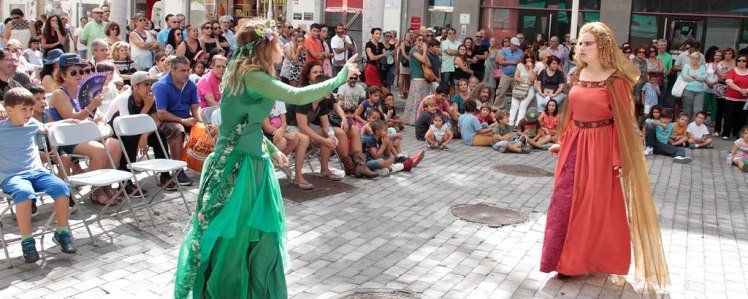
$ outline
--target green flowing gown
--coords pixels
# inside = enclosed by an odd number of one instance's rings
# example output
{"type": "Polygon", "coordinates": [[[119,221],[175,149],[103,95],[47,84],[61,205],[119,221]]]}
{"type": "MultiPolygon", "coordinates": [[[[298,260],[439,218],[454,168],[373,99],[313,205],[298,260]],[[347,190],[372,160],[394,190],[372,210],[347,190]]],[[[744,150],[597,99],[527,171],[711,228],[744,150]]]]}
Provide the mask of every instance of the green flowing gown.
{"type": "Polygon", "coordinates": [[[301,88],[291,87],[260,71],[246,73],[238,93],[230,94],[225,90],[220,102],[222,122],[214,152],[205,161],[194,215],[191,221],[191,226],[181,245],[175,281],[175,298],[287,298],[287,293],[284,270],[288,260],[284,245],[286,237],[285,214],[280,188],[269,156],[278,150],[262,133],[262,121],[269,115],[276,99],[298,105],[310,103],[327,95],[335,88],[345,83],[349,69],[345,67],[336,77],[321,83],[301,88]]]}

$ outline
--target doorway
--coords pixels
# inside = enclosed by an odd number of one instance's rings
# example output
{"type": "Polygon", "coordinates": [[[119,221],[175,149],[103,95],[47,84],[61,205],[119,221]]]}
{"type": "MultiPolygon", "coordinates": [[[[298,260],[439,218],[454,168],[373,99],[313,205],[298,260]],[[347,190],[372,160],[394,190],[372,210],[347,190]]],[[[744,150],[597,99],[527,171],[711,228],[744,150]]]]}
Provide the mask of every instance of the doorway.
{"type": "Polygon", "coordinates": [[[704,33],[704,19],[673,19],[668,21],[668,25],[666,28],[666,37],[670,45],[671,54],[678,54],[683,51],[683,48],[686,42],[691,41],[703,41],[704,33]]]}

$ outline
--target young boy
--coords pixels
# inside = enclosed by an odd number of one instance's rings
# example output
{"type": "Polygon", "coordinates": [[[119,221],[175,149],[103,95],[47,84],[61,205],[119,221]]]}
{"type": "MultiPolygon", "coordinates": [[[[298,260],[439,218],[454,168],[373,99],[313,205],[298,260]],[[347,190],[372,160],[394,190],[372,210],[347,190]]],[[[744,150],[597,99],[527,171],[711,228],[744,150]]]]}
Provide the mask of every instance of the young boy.
{"type": "Polygon", "coordinates": [[[27,60],[31,64],[35,66],[39,69],[41,69],[43,65],[43,55],[40,49],[40,37],[32,37],[29,41],[28,48],[21,53],[27,60]]]}
{"type": "Polygon", "coordinates": [[[357,121],[363,124],[368,123],[368,114],[370,110],[375,109],[382,113],[381,105],[381,101],[383,94],[382,90],[377,86],[372,86],[368,88],[370,94],[369,99],[362,102],[358,106],[355,113],[355,117],[357,121]]]}
{"type": "Polygon", "coordinates": [[[395,163],[396,157],[393,147],[392,142],[388,137],[387,126],[383,120],[377,120],[370,124],[372,130],[374,134],[370,134],[362,135],[362,141],[363,149],[366,155],[367,159],[366,165],[370,170],[378,172],[380,176],[386,175],[403,170],[408,171],[412,169],[419,161],[414,163],[413,159],[408,159],[402,163],[395,163]]]}
{"type": "Polygon", "coordinates": [[[708,127],[704,123],[706,116],[706,112],[701,111],[696,114],[693,122],[688,125],[687,130],[689,146],[691,149],[702,148],[713,148],[712,141],[709,137],[708,139],[709,134],[708,127]]]}
{"type": "Polygon", "coordinates": [[[424,108],[423,112],[419,114],[418,118],[415,123],[415,136],[417,140],[424,141],[426,133],[430,127],[434,116],[438,111],[436,104],[432,98],[427,97],[423,103],[424,108]]]}
{"type": "Polygon", "coordinates": [[[491,134],[495,125],[495,123],[484,128],[481,124],[476,115],[476,102],[473,100],[467,100],[465,103],[465,113],[459,116],[458,123],[463,141],[466,145],[479,146],[491,146],[492,142],[491,134]]]}
{"type": "Polygon", "coordinates": [[[692,162],[692,158],[686,156],[684,149],[676,147],[669,143],[669,136],[671,136],[674,130],[674,125],[670,121],[670,116],[665,112],[663,112],[660,117],[659,124],[653,125],[648,125],[646,128],[645,141],[647,146],[653,148],[653,153],[658,155],[673,156],[673,162],[675,163],[688,164],[692,162]]]}
{"type": "Polygon", "coordinates": [[[39,255],[35,247],[35,241],[31,234],[31,203],[36,197],[35,192],[42,191],[56,200],[54,205],[57,227],[52,240],[60,246],[62,252],[72,254],[76,252],[76,247],[68,230],[68,205],[70,193],[69,186],[59,178],[46,171],[41,162],[34,140],[37,133],[45,133],[46,131],[42,124],[32,118],[35,100],[33,94],[24,88],[13,88],[4,94],[4,102],[9,118],[0,122],[0,154],[0,179],[3,191],[11,196],[16,206],[17,221],[22,239],[21,244],[25,263],[33,263],[39,260],[39,255]]]}
{"type": "Polygon", "coordinates": [[[528,154],[532,151],[529,146],[523,147],[523,144],[516,137],[509,125],[509,117],[505,114],[499,111],[494,114],[498,124],[493,129],[493,141],[492,148],[502,153],[510,152],[528,154]]]}
{"type": "Polygon", "coordinates": [[[551,136],[545,135],[545,131],[541,129],[536,108],[532,106],[527,112],[525,116],[519,123],[516,128],[519,139],[526,147],[528,145],[538,149],[546,150],[550,148],[551,136]]]}
{"type": "MultiPolygon", "coordinates": [[[[71,160],[67,154],[60,154],[57,149],[50,146],[45,135],[40,138],[36,138],[38,149],[42,162],[50,162],[58,166],[59,173],[62,173],[61,167],[63,167],[69,174],[71,169],[71,160]],[[37,143],[43,140],[47,143],[47,147],[49,151],[49,155],[48,157],[44,149],[44,145],[37,143]],[[58,153],[62,162],[62,166],[56,164],[60,162],[57,157],[58,153]]],[[[45,90],[39,86],[31,86],[27,89],[33,94],[35,102],[33,109],[33,118],[42,124],[46,124],[50,122],[44,108],[47,107],[45,96],[45,90]]],[[[32,215],[36,215],[36,204],[32,205],[32,215]]]]}
{"type": "Polygon", "coordinates": [[[687,129],[689,117],[686,113],[681,113],[678,118],[678,122],[674,124],[674,129],[672,135],[670,135],[669,140],[670,144],[677,146],[683,146],[687,145],[688,138],[687,133],[687,129]]]}

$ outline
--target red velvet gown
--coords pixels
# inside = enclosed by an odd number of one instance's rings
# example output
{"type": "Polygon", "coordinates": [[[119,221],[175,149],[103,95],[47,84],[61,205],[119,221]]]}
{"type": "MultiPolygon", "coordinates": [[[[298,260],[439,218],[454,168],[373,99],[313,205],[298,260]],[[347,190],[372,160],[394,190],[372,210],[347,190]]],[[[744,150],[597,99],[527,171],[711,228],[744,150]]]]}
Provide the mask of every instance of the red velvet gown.
{"type": "Polygon", "coordinates": [[[555,271],[567,275],[576,275],[599,272],[624,275],[628,273],[631,257],[630,233],[627,220],[625,200],[615,166],[621,166],[619,147],[611,105],[611,100],[604,82],[585,82],[576,80],[572,85],[568,98],[569,104],[567,113],[571,113],[571,120],[560,138],[559,142],[562,146],[556,167],[554,187],[547,216],[540,271],[545,272],[555,271]]]}

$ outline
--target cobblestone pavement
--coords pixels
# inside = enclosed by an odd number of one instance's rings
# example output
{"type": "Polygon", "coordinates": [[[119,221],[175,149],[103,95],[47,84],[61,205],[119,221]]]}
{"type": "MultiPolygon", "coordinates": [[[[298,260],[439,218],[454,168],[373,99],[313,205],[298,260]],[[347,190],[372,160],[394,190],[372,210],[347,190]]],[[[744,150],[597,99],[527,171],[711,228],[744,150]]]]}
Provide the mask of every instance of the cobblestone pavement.
{"type": "MultiPolygon", "coordinates": [[[[500,164],[520,164],[538,166],[550,171],[554,168],[556,158],[540,151],[527,155],[500,154],[487,148],[471,148],[455,142],[448,151],[429,151],[422,164],[410,173],[402,173],[369,181],[346,178],[346,182],[357,186],[354,191],[298,204],[286,200],[291,265],[287,275],[289,295],[296,298],[330,297],[337,298],[365,290],[404,291],[425,298],[639,297],[630,284],[616,283],[601,274],[562,280],[538,271],[544,229],[552,182],[551,177],[516,177],[497,172],[493,167],[500,164]],[[456,219],[449,211],[452,205],[482,202],[527,213],[530,220],[518,225],[493,228],[456,219]]],[[[748,283],[748,189],[747,176],[727,164],[725,157],[729,144],[719,139],[715,150],[686,150],[696,158],[692,165],[673,164],[667,157],[648,157],[651,181],[661,217],[662,235],[672,278],[671,297],[676,298],[746,298],[748,283]]],[[[10,269],[5,261],[0,266],[0,297],[39,298],[110,296],[171,297],[179,242],[189,216],[178,198],[156,206],[156,224],[137,231],[128,214],[104,220],[111,239],[94,226],[100,245],[94,248],[79,220],[72,223],[79,247],[77,255],[62,254],[47,235],[48,256],[45,263],[22,265],[19,243],[11,243],[9,250],[16,266],[10,269]]],[[[423,144],[412,140],[413,128],[408,127],[405,148],[412,153],[423,144]]],[[[17,226],[7,217],[3,222],[7,238],[17,238],[17,226]]],[[[41,225],[52,205],[45,204],[34,225],[41,225]]],[[[148,224],[146,212],[135,212],[143,224],[148,224]]],[[[84,209],[72,217],[77,220],[91,213],[84,209]]],[[[194,203],[196,188],[188,190],[189,202],[194,203]]],[[[154,182],[149,180],[147,187],[154,191],[154,182]]]]}

